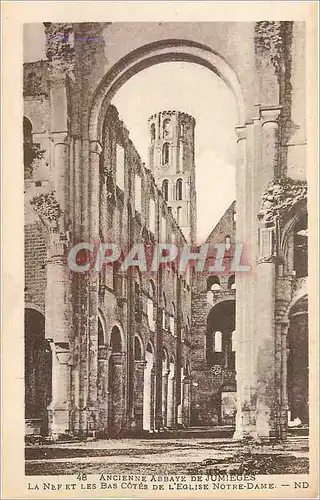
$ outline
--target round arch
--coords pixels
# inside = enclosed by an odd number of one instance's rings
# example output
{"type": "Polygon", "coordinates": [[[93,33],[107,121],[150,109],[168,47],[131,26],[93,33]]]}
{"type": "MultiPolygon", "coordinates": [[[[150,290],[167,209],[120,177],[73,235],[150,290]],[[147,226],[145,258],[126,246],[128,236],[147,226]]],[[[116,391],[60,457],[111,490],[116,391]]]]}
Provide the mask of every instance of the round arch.
{"type": "Polygon", "coordinates": [[[287,242],[288,237],[290,233],[302,218],[308,213],[307,200],[303,199],[296,203],[287,215],[286,214],[284,229],[283,227],[281,238],[281,246],[280,246],[283,251],[287,242]]]}
{"type": "Polygon", "coordinates": [[[143,340],[139,333],[135,333],[134,338],[134,359],[137,360],[143,360],[145,357],[145,349],[143,340]],[[140,354],[137,353],[139,352],[140,354]]]}
{"type": "Polygon", "coordinates": [[[33,303],[27,302],[25,302],[24,306],[24,310],[31,309],[32,309],[38,312],[44,316],[45,318],[45,313],[43,309],[39,306],[33,303]]]}
{"type": "Polygon", "coordinates": [[[104,342],[103,343],[104,345],[108,345],[108,337],[106,331],[107,331],[106,324],[106,320],[103,312],[100,307],[99,309],[98,307],[98,319],[100,322],[101,327],[102,331],[103,337],[104,342]]]}
{"type": "Polygon", "coordinates": [[[101,141],[102,137],[102,129],[105,115],[113,97],[121,86],[133,76],[141,71],[159,63],[177,61],[194,63],[202,66],[212,71],[224,81],[230,89],[235,97],[238,111],[238,124],[242,125],[245,121],[245,104],[241,85],[237,75],[231,66],[218,54],[208,46],[188,40],[174,39],[168,39],[155,42],[145,45],[131,52],[121,59],[108,71],[101,81],[93,97],[89,121],[89,138],[93,141],[101,141]]]}
{"type": "Polygon", "coordinates": [[[122,352],[124,352],[126,351],[126,347],[125,338],[122,326],[120,322],[116,321],[112,324],[108,334],[108,338],[110,341],[111,343],[111,338],[112,332],[116,327],[118,331],[119,331],[121,339],[122,352]]]}

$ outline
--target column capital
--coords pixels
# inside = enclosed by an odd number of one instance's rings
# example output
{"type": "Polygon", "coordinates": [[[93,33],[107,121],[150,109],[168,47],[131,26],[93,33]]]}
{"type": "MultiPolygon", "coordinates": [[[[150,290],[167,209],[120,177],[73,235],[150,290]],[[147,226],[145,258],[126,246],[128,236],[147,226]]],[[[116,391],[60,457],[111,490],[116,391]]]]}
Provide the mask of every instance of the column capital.
{"type": "Polygon", "coordinates": [[[121,365],[125,363],[126,357],[126,353],[124,352],[120,352],[122,353],[112,353],[111,356],[113,363],[116,364],[121,365]]]}
{"type": "Polygon", "coordinates": [[[69,133],[68,130],[58,130],[56,131],[52,131],[50,135],[53,140],[55,146],[59,144],[61,144],[69,146],[71,138],[69,133]]]}
{"type": "Polygon", "coordinates": [[[235,129],[237,136],[237,142],[239,142],[241,140],[246,139],[247,135],[247,130],[245,125],[241,126],[236,126],[235,129]]]}
{"type": "Polygon", "coordinates": [[[260,109],[260,118],[262,122],[262,126],[269,122],[274,123],[272,122],[277,123],[278,118],[282,109],[282,106],[260,106],[259,111],[260,109]]]}
{"type": "Polygon", "coordinates": [[[134,360],[134,364],[135,366],[139,366],[145,368],[147,366],[147,362],[144,360],[134,360]]]}
{"type": "Polygon", "coordinates": [[[95,140],[90,140],[90,153],[95,153],[99,155],[101,154],[102,150],[102,146],[100,142],[101,141],[95,140]]]}

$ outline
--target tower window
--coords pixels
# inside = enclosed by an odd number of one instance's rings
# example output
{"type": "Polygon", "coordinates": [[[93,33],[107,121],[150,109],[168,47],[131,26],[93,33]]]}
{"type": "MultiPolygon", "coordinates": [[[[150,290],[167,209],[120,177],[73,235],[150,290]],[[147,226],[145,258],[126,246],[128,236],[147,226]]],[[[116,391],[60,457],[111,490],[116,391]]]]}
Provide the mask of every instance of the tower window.
{"type": "Polygon", "coordinates": [[[231,239],[229,235],[227,235],[225,239],[225,247],[228,252],[231,248],[231,239]]]}
{"type": "Polygon", "coordinates": [[[169,143],[164,143],[162,151],[162,163],[163,165],[167,165],[169,162],[169,153],[170,149],[169,147],[169,143]]]}
{"type": "Polygon", "coordinates": [[[178,179],[176,185],[176,198],[178,201],[182,200],[182,195],[183,183],[182,179],[178,179]]]}
{"type": "Polygon", "coordinates": [[[163,123],[163,137],[170,137],[171,135],[171,120],[169,119],[165,119],[163,123]]]}
{"type": "Polygon", "coordinates": [[[162,184],[162,195],[165,201],[168,201],[169,185],[169,184],[168,180],[165,179],[162,184]]]}
{"type": "Polygon", "coordinates": [[[152,141],[154,141],[156,136],[156,132],[155,125],[156,124],[152,123],[150,129],[151,142],[152,141]]]}

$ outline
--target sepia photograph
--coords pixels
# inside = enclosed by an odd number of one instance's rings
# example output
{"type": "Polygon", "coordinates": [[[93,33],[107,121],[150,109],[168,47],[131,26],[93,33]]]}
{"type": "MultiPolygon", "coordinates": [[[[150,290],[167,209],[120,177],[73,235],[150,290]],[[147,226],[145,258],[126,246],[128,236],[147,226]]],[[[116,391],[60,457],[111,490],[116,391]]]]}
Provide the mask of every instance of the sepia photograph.
{"type": "Polygon", "coordinates": [[[22,115],[21,151],[23,179],[24,331],[20,333],[23,350],[24,471],[27,498],[38,498],[58,489],[56,498],[69,494],[137,497],[149,495],[211,497],[227,496],[316,497],[315,483],[310,484],[310,401],[318,396],[310,384],[310,341],[308,236],[310,213],[307,149],[308,133],[306,52],[308,33],[306,20],[241,20],[163,21],[161,14],[152,21],[113,21],[104,14],[103,21],[56,22],[56,17],[42,16],[44,22],[22,23],[22,115]]]}

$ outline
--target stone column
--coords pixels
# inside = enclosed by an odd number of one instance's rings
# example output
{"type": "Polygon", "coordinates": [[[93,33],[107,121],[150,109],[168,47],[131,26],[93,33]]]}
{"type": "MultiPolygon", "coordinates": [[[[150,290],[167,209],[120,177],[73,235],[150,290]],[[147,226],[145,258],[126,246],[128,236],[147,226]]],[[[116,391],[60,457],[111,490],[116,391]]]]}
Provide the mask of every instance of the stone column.
{"type": "Polygon", "coordinates": [[[163,372],[162,377],[162,409],[163,427],[167,427],[167,413],[168,393],[168,382],[169,370],[167,370],[163,372]]]}
{"type": "Polygon", "coordinates": [[[69,364],[70,360],[70,356],[68,344],[64,343],[55,343],[51,341],[50,344],[52,352],[52,400],[48,408],[49,436],[53,439],[58,439],[61,435],[69,433],[70,392],[70,386],[69,382],[70,376],[70,368],[69,364]]]}
{"type": "Polygon", "coordinates": [[[150,429],[152,430],[156,429],[156,370],[154,366],[151,371],[151,412],[150,425],[150,429]]]}
{"type": "MultiPolygon", "coordinates": [[[[99,299],[98,295],[99,291],[99,273],[93,271],[90,276],[89,285],[89,365],[89,382],[88,405],[89,431],[95,432],[98,426],[97,417],[98,408],[97,401],[97,386],[98,364],[98,307],[99,299]]],[[[99,240],[99,171],[100,155],[102,148],[98,141],[90,141],[90,158],[89,181],[89,238],[91,243],[98,244],[99,240]]]]}
{"type": "Polygon", "coordinates": [[[273,178],[278,177],[280,173],[279,168],[279,125],[278,121],[281,107],[277,106],[265,107],[260,107],[260,112],[262,131],[262,163],[258,173],[259,177],[259,182],[260,192],[263,192],[267,188],[268,184],[273,178]]]}
{"type": "Polygon", "coordinates": [[[151,419],[152,412],[151,408],[152,400],[152,365],[146,361],[144,373],[143,390],[143,430],[151,430],[151,423],[152,417],[151,419]]]}
{"type": "Polygon", "coordinates": [[[111,348],[104,346],[100,346],[98,354],[98,366],[97,389],[97,397],[99,412],[99,430],[105,437],[108,433],[108,394],[109,390],[108,384],[109,368],[109,364],[111,352],[111,348]]]}
{"type": "Polygon", "coordinates": [[[186,426],[187,428],[190,424],[190,391],[191,381],[189,377],[185,377],[183,384],[182,406],[182,424],[186,426]]]}
{"type": "Polygon", "coordinates": [[[167,425],[169,428],[173,428],[175,424],[175,396],[174,398],[175,392],[175,377],[173,376],[168,379],[168,392],[167,403],[168,407],[167,412],[167,425]]]}
{"type": "Polygon", "coordinates": [[[144,374],[146,365],[145,361],[138,360],[134,362],[134,389],[133,393],[134,397],[133,405],[134,413],[134,430],[143,430],[143,407],[144,401],[143,403],[144,395],[144,374]]]}
{"type": "Polygon", "coordinates": [[[286,320],[281,323],[281,390],[280,413],[280,417],[279,428],[277,431],[277,436],[283,440],[287,439],[288,421],[288,412],[289,408],[288,401],[287,371],[287,360],[288,356],[287,343],[288,330],[289,324],[286,320]]]}
{"type": "Polygon", "coordinates": [[[125,380],[126,358],[125,353],[112,353],[110,360],[111,365],[109,369],[111,376],[109,380],[109,395],[110,399],[109,416],[109,430],[112,436],[118,436],[123,429],[125,417],[124,413],[125,409],[125,380]]]}
{"type": "Polygon", "coordinates": [[[260,307],[256,312],[256,334],[255,343],[257,356],[255,361],[257,378],[256,385],[256,429],[257,437],[269,437],[274,435],[274,404],[277,398],[275,383],[275,320],[274,316],[275,312],[275,265],[274,260],[271,255],[270,259],[262,260],[258,263],[257,270],[256,304],[260,303],[260,307]]]}
{"type": "Polygon", "coordinates": [[[259,106],[260,120],[256,122],[256,147],[261,146],[257,151],[257,161],[254,169],[253,184],[253,235],[256,241],[259,241],[259,251],[256,243],[253,253],[257,262],[255,267],[254,294],[253,306],[255,311],[254,324],[254,331],[252,357],[253,374],[252,399],[255,403],[256,422],[254,435],[258,438],[270,437],[275,435],[275,421],[277,417],[276,363],[275,312],[275,289],[277,250],[274,245],[275,233],[275,227],[258,223],[257,216],[260,206],[262,193],[266,190],[269,183],[278,175],[279,153],[278,121],[280,106],[267,107],[259,106]]]}
{"type": "Polygon", "coordinates": [[[49,432],[54,439],[60,435],[70,431],[69,411],[70,409],[70,368],[69,363],[70,352],[69,348],[70,336],[70,320],[71,322],[69,294],[70,282],[67,270],[64,244],[59,242],[55,243],[51,242],[48,252],[47,271],[46,307],[45,324],[46,338],[51,342],[51,346],[53,353],[52,378],[52,401],[48,408],[49,414],[49,432]]]}
{"type": "MultiPolygon", "coordinates": [[[[248,320],[247,315],[248,279],[247,273],[236,273],[235,279],[236,285],[236,328],[237,342],[236,365],[237,393],[237,404],[236,427],[234,439],[241,439],[248,434],[250,425],[250,381],[251,377],[250,370],[250,366],[247,358],[250,352],[250,335],[247,329],[248,320]]],[[[248,184],[247,151],[247,126],[236,127],[238,139],[236,182],[237,189],[236,198],[236,208],[237,212],[236,229],[236,242],[244,244],[247,251],[248,219],[249,208],[248,184]]]]}

